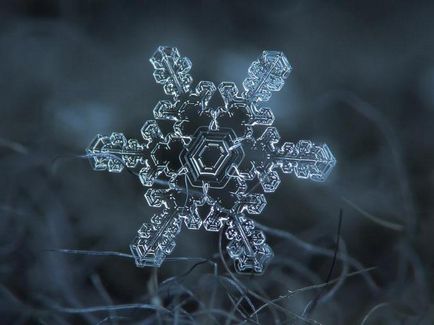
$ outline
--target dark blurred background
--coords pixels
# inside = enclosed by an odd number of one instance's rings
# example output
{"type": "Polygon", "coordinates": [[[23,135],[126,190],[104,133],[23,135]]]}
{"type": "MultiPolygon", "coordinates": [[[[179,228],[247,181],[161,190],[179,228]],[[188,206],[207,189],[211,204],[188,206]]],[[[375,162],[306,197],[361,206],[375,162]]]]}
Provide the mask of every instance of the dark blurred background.
{"type": "MultiPolygon", "coordinates": [[[[292,175],[285,175],[278,191],[267,197],[269,204],[256,220],[266,226],[285,231],[312,245],[333,253],[340,208],[343,212],[340,251],[360,262],[363,267],[377,267],[366,276],[340,277],[343,282],[332,296],[318,305],[310,317],[325,324],[365,324],[431,324],[434,260],[434,3],[429,1],[208,1],[6,0],[0,3],[0,214],[0,324],[44,324],[157,321],[153,311],[133,308],[112,313],[85,310],[81,307],[144,303],[171,309],[171,294],[158,290],[164,280],[188,271],[194,262],[169,262],[157,271],[136,268],[131,260],[120,257],[67,255],[50,251],[58,248],[128,252],[128,245],[140,224],[153,213],[143,198],[144,190],[136,178],[126,172],[119,175],[93,172],[86,160],[79,157],[96,133],[122,132],[138,139],[143,122],[152,118],[152,108],[164,94],[154,81],[148,59],[159,45],[175,46],[193,61],[192,74],[196,82],[202,80],[243,82],[249,64],[265,49],[283,50],[294,68],[283,89],[270,100],[282,138],[290,142],[303,138],[328,143],[339,162],[326,184],[297,181],[292,175]]],[[[267,234],[277,257],[263,276],[239,280],[272,299],[291,290],[326,281],[333,255],[321,254],[299,242],[267,234]]],[[[218,251],[218,235],[184,230],[178,238],[174,256],[210,257],[218,251]]],[[[205,302],[212,268],[201,264],[183,278],[183,285],[205,302]]],[[[278,302],[285,308],[299,315],[319,290],[312,290],[278,302]]],[[[217,322],[225,321],[224,313],[233,309],[225,294],[229,289],[221,287],[213,308],[222,310],[217,322]]],[[[358,269],[345,258],[336,262],[332,277],[358,269]]],[[[198,317],[202,305],[190,302],[184,308],[200,323],[211,323],[198,317]]],[[[279,311],[265,310],[259,313],[259,323],[272,323],[279,311]]],[[[217,258],[220,273],[225,272],[217,258]]]]}

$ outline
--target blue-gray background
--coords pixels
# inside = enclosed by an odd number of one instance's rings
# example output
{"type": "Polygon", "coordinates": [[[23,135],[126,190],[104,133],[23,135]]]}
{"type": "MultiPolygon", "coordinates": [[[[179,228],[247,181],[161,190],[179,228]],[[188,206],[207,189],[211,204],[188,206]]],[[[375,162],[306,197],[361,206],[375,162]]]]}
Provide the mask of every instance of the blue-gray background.
{"type": "MultiPolygon", "coordinates": [[[[74,307],[106,304],[94,284],[101,281],[114,303],[147,302],[151,271],[136,269],[130,260],[111,257],[81,257],[51,253],[46,250],[61,248],[127,251],[127,246],[140,224],[152,214],[143,197],[143,189],[135,177],[126,173],[116,175],[92,172],[87,161],[77,158],[96,134],[120,130],[130,137],[139,137],[139,130],[144,121],[152,118],[152,108],[163,95],[162,90],[155,84],[148,59],[159,45],[175,46],[193,61],[192,74],[195,80],[236,81],[240,87],[249,65],[265,48],[284,51],[294,68],[283,89],[270,100],[282,138],[290,142],[303,138],[328,143],[339,162],[326,184],[298,181],[291,175],[285,176],[277,192],[267,197],[269,204],[257,220],[263,224],[290,232],[311,243],[332,249],[340,207],[343,211],[342,238],[349,254],[367,266],[378,266],[372,275],[379,289],[374,291],[361,277],[350,278],[328,305],[320,306],[315,317],[327,324],[335,323],[334,309],[344,324],[359,323],[370,309],[378,303],[389,302],[376,317],[378,324],[402,321],[406,324],[426,321],[431,313],[430,296],[432,292],[434,212],[434,5],[428,2],[394,1],[255,1],[105,1],[5,0],[0,6],[0,323],[31,322],[49,323],[95,321],[95,316],[85,318],[48,310],[51,303],[74,307]]],[[[184,230],[178,238],[174,255],[208,257],[218,251],[217,235],[184,230]]],[[[296,245],[268,236],[277,256],[297,256],[297,260],[325,281],[331,259],[317,260],[296,245]]],[[[272,264],[261,280],[272,297],[310,283],[288,268],[274,273],[272,264]],[[275,280],[285,272],[285,281],[275,280]]],[[[158,273],[159,281],[188,269],[190,265],[167,263],[158,273]]],[[[288,303],[294,311],[301,312],[307,300],[302,296],[288,303]]],[[[198,275],[211,271],[205,267],[195,271],[198,275]]]]}

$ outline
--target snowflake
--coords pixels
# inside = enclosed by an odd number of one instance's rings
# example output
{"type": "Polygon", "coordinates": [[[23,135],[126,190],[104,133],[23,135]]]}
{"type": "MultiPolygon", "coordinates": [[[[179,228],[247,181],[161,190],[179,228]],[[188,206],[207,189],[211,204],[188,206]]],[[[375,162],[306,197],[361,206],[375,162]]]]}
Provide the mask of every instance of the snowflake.
{"type": "Polygon", "coordinates": [[[270,108],[264,106],[273,93],[281,89],[291,70],[291,66],[282,52],[264,51],[260,57],[251,64],[241,93],[233,82],[223,82],[217,87],[211,81],[200,81],[194,89],[192,85],[193,80],[189,73],[192,65],[189,59],[181,56],[176,48],[160,46],[150,60],[155,70],[153,74],[156,81],[171,98],[159,101],[153,111],[155,120],[146,121],[141,130],[142,140],[128,139],[121,133],[113,133],[109,136],[98,135],[86,150],[94,170],[118,173],[125,168],[135,173],[147,189],[145,195],[148,204],[161,210],[141,226],[130,247],[137,266],[160,266],[167,255],[171,254],[175,247],[175,239],[184,223],[187,228],[197,230],[203,226],[207,231],[219,232],[223,226],[228,243],[226,247],[229,256],[233,259],[236,272],[262,273],[273,256],[272,250],[265,242],[264,233],[255,228],[255,223],[247,215],[260,214],[267,203],[264,193],[275,192],[281,181],[278,171],[287,174],[292,173],[298,178],[322,182],[327,178],[336,162],[327,145],[317,145],[307,140],[281,143],[277,129],[273,127],[274,117],[270,108]]]}

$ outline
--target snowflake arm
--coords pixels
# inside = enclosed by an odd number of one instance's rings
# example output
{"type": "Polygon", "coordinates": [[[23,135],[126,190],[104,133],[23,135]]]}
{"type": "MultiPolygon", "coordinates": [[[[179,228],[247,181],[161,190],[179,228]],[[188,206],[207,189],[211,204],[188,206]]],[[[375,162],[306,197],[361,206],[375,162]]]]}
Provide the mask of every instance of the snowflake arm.
{"type": "Polygon", "coordinates": [[[253,221],[247,218],[242,214],[234,213],[229,224],[225,234],[229,242],[227,246],[228,255],[234,260],[237,272],[242,273],[254,273],[259,274],[263,273],[266,267],[273,256],[273,253],[269,246],[265,243],[265,236],[262,231],[255,229],[255,225],[253,221]]]}
{"type": "Polygon", "coordinates": [[[97,135],[95,138],[86,150],[86,153],[90,160],[92,168],[96,171],[102,171],[106,170],[109,172],[120,173],[125,167],[130,168],[134,168],[140,163],[145,163],[145,146],[134,139],[127,140],[125,136],[121,133],[114,133],[109,136],[97,135]]]}
{"type": "Polygon", "coordinates": [[[245,90],[244,97],[251,102],[264,102],[269,100],[273,92],[280,91],[284,84],[284,81],[288,76],[291,70],[291,67],[286,57],[282,52],[274,51],[263,51],[262,55],[250,65],[248,72],[248,77],[242,82],[245,90]]]}
{"type": "Polygon", "coordinates": [[[282,172],[286,174],[294,173],[295,176],[300,179],[308,179],[319,182],[325,181],[331,172],[336,163],[335,158],[326,144],[318,145],[308,140],[301,140],[296,143],[286,142],[279,146],[280,137],[276,128],[269,126],[257,140],[255,145],[257,149],[267,152],[268,164],[268,173],[260,171],[261,175],[270,175],[275,168],[279,167],[282,172]]]}
{"type": "Polygon", "coordinates": [[[171,212],[166,209],[158,214],[154,214],[151,218],[150,223],[143,223],[138,232],[137,236],[135,237],[130,245],[130,249],[135,259],[136,265],[139,267],[150,266],[155,267],[159,267],[167,256],[172,252],[176,245],[175,239],[181,229],[181,219],[178,217],[176,212],[171,212]]]}
{"type": "Polygon", "coordinates": [[[188,72],[190,71],[192,65],[190,60],[186,57],[181,57],[178,49],[165,46],[160,46],[151,58],[150,61],[154,68],[155,69],[153,75],[157,83],[162,85],[165,93],[172,96],[176,99],[184,94],[188,93],[191,84],[193,80],[191,76],[188,72]]]}
{"type": "Polygon", "coordinates": [[[319,182],[324,182],[330,174],[337,161],[326,144],[317,145],[308,140],[299,140],[296,144],[289,142],[285,142],[275,155],[270,156],[275,161],[275,165],[280,167],[283,173],[293,173],[297,178],[304,179],[308,179],[319,182]]]}

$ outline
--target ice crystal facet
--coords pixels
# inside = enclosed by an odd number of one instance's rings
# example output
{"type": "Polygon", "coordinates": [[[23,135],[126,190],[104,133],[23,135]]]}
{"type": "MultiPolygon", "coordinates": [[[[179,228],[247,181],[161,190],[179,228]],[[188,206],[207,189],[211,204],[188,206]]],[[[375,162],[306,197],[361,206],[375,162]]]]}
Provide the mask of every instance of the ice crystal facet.
{"type": "Polygon", "coordinates": [[[267,203],[264,193],[275,192],[281,181],[278,171],[292,173],[298,178],[323,182],[337,162],[326,144],[317,145],[307,140],[280,143],[280,137],[276,128],[272,127],[274,116],[270,108],[262,105],[270,99],[272,92],[280,91],[292,68],[282,52],[266,51],[249,67],[247,77],[243,83],[244,91],[240,92],[233,82],[221,82],[217,88],[211,81],[201,81],[192,89],[193,79],[189,73],[192,65],[189,59],[181,56],[178,49],[160,46],[150,60],[155,70],[153,75],[156,81],[171,98],[159,101],[153,111],[155,120],[146,121],[141,130],[142,140],[128,139],[121,133],[113,133],[109,136],[98,135],[86,150],[94,170],[119,173],[126,168],[136,173],[143,186],[148,188],[145,193],[147,204],[161,210],[141,226],[130,247],[137,266],[160,266],[164,260],[175,248],[175,237],[179,234],[183,222],[188,229],[199,229],[203,226],[208,231],[220,231],[223,227],[228,243],[226,247],[229,255],[234,261],[236,272],[262,273],[273,255],[271,248],[265,243],[265,236],[263,232],[255,228],[255,223],[247,216],[261,213],[267,203]],[[169,132],[164,133],[160,128],[160,124],[169,122],[169,132]]]}

